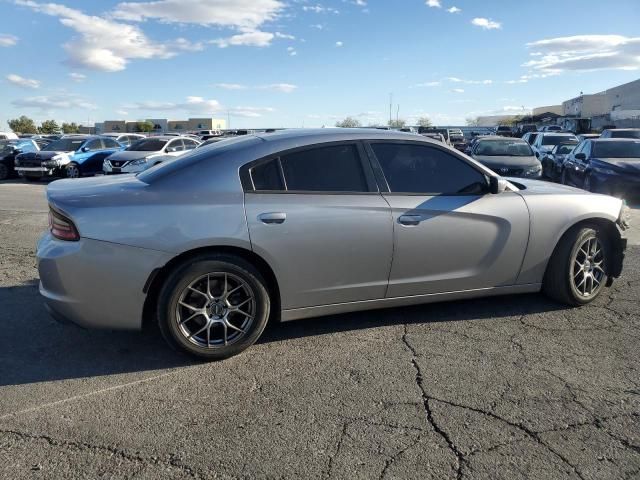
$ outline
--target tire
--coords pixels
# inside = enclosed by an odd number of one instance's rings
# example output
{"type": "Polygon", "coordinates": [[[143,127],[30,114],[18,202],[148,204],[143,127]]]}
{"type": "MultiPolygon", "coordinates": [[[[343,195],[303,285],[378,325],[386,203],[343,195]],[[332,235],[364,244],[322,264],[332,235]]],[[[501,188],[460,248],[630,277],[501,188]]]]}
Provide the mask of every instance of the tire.
{"type": "Polygon", "coordinates": [[[575,226],[565,234],[556,247],[550,259],[544,276],[542,289],[545,294],[558,302],[573,306],[585,305],[593,301],[601,292],[607,282],[607,263],[610,258],[611,251],[606,233],[601,227],[594,225],[575,226]],[[591,255],[599,249],[600,254],[591,255]],[[594,280],[589,279],[589,275],[593,275],[594,280]],[[582,265],[583,269],[577,266],[582,265]]]}
{"type": "Polygon", "coordinates": [[[66,178],[78,178],[82,175],[81,174],[80,168],[78,164],[74,162],[68,164],[65,168],[65,174],[66,178]]]}
{"type": "Polygon", "coordinates": [[[207,254],[189,260],[175,268],[168,276],[158,295],[157,316],[161,333],[170,346],[205,360],[221,360],[238,354],[254,344],[263,332],[269,317],[271,303],[265,281],[255,267],[242,258],[225,254],[207,254]],[[225,297],[224,283],[229,296],[225,297]]]}
{"type": "Polygon", "coordinates": [[[7,166],[1,163],[0,164],[0,180],[4,180],[8,178],[9,178],[9,170],[7,166]]]}

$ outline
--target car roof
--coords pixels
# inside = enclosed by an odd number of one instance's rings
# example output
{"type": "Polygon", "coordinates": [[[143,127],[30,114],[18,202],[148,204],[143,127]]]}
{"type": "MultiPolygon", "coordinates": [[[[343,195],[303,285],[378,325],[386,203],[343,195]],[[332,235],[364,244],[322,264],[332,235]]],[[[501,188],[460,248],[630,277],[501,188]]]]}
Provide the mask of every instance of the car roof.
{"type": "Polygon", "coordinates": [[[640,139],[634,138],[603,138],[599,137],[599,138],[586,139],[592,142],[602,143],[609,142],[640,142],[640,139]]]}
{"type": "Polygon", "coordinates": [[[375,140],[379,139],[418,140],[425,138],[418,134],[391,130],[385,130],[358,128],[320,128],[318,129],[290,129],[267,133],[253,133],[251,135],[267,142],[304,141],[304,144],[312,144],[317,140],[318,143],[336,141],[368,139],[375,140]]]}

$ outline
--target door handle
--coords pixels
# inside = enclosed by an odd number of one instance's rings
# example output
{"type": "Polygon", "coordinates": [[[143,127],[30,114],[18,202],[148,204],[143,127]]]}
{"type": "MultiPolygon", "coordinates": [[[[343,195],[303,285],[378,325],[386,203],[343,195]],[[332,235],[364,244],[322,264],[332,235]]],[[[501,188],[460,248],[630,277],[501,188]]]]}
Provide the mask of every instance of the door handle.
{"type": "Polygon", "coordinates": [[[258,218],[262,223],[269,224],[282,224],[286,219],[286,213],[280,212],[270,212],[266,213],[258,214],[258,218]]]}
{"type": "Polygon", "coordinates": [[[402,225],[413,226],[418,225],[422,219],[423,218],[419,215],[403,215],[399,217],[399,221],[402,225]]]}

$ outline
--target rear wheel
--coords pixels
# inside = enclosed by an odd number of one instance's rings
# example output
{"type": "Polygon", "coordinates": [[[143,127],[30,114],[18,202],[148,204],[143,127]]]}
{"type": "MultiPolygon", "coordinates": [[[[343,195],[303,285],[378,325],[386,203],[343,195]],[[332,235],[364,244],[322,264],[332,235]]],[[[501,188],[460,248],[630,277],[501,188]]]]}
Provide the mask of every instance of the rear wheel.
{"type": "Polygon", "coordinates": [[[66,166],[65,170],[67,179],[68,178],[79,178],[81,174],[80,171],[79,165],[76,163],[71,163],[66,166]]]}
{"type": "Polygon", "coordinates": [[[264,280],[256,268],[239,256],[211,254],[198,257],[180,266],[170,274],[160,292],[158,306],[158,316],[160,329],[166,341],[172,346],[206,360],[219,360],[238,354],[253,344],[262,334],[269,316],[270,300],[264,280]]]}
{"type": "Polygon", "coordinates": [[[552,298],[562,303],[575,306],[587,304],[594,300],[600,293],[607,280],[607,263],[610,250],[605,230],[597,226],[579,226],[571,229],[565,234],[556,248],[549,262],[543,282],[543,291],[552,298]]]}

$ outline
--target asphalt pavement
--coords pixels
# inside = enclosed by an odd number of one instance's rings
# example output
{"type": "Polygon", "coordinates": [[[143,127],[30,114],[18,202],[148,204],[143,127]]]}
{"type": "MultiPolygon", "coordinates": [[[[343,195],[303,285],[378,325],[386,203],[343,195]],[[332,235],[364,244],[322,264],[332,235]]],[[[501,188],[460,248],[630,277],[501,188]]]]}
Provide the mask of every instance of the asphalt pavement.
{"type": "MultiPolygon", "coordinates": [[[[35,242],[47,223],[43,184],[0,183],[0,479],[91,478],[350,478],[640,479],[640,303],[640,238],[633,229],[623,276],[592,305],[570,310],[537,294],[473,300],[326,317],[270,326],[258,344],[239,356],[219,363],[201,363],[168,349],[156,331],[134,332],[91,331],[56,323],[47,316],[38,293],[34,254],[35,242]]],[[[640,213],[633,211],[634,225],[640,224],[640,213]]]]}

